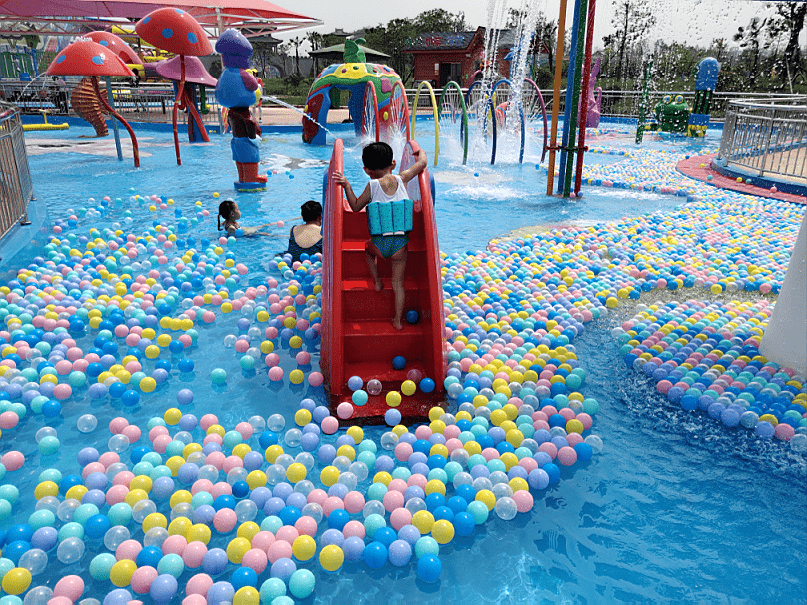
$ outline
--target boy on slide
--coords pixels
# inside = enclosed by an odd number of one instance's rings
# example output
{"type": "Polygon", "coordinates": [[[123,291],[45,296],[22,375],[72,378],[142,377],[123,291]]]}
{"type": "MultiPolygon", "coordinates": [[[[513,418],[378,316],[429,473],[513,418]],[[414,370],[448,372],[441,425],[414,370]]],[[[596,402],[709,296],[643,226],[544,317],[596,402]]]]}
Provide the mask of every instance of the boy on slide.
{"type": "MultiPolygon", "coordinates": [[[[368,145],[363,149],[362,158],[365,173],[370,177],[370,181],[360,196],[356,197],[350,184],[341,172],[334,173],[334,181],[343,186],[348,203],[354,212],[359,212],[372,202],[386,203],[409,199],[405,185],[425,169],[427,162],[426,153],[420,149],[415,165],[397,175],[392,174],[396,166],[391,146],[383,142],[375,142],[368,145]]],[[[365,244],[366,257],[370,273],[373,278],[376,291],[382,291],[383,285],[378,275],[377,261],[379,257],[392,260],[392,285],[395,301],[395,315],[391,321],[396,330],[403,330],[404,286],[404,278],[407,256],[408,235],[402,231],[391,235],[372,235],[370,240],[365,244]]]]}

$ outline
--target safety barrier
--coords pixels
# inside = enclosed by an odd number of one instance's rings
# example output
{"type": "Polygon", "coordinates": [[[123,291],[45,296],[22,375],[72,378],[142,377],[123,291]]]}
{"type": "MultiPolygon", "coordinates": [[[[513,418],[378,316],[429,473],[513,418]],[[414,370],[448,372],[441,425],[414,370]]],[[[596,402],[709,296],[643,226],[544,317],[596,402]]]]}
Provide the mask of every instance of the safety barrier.
{"type": "Polygon", "coordinates": [[[792,180],[807,182],[807,97],[772,102],[767,99],[737,100],[729,102],[717,161],[727,168],[735,167],[752,171],[758,176],[777,176],[792,180]]]}
{"type": "Polygon", "coordinates": [[[27,213],[28,202],[33,198],[32,182],[28,163],[19,108],[9,104],[0,102],[0,237],[9,231],[15,223],[29,224],[27,213]]]}

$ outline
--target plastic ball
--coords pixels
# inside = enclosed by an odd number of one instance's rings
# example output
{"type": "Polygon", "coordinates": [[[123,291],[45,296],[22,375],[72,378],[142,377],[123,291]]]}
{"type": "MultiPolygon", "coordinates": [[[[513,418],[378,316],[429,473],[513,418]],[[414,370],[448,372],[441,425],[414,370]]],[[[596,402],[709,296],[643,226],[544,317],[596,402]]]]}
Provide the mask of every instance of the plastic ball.
{"type": "Polygon", "coordinates": [[[442,572],[442,564],[439,558],[435,555],[431,554],[427,554],[419,558],[417,565],[417,572],[419,578],[427,582],[434,582],[438,580],[442,572]]]}
{"type": "Polygon", "coordinates": [[[333,572],[337,571],[344,564],[344,553],[340,547],[335,545],[327,545],[320,551],[319,560],[320,564],[325,571],[333,572]]]}
{"type": "Polygon", "coordinates": [[[294,572],[289,580],[289,590],[293,596],[299,599],[304,599],[310,596],[314,590],[316,582],[314,575],[308,569],[299,569],[294,572]]]}

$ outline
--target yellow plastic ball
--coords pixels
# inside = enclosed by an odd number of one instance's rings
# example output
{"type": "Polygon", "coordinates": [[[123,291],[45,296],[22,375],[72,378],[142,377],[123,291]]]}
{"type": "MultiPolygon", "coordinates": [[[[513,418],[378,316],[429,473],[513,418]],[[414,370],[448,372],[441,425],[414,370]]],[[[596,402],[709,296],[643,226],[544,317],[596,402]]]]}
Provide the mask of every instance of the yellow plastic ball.
{"type": "Polygon", "coordinates": [[[246,539],[251,543],[255,535],[261,531],[260,526],[256,523],[252,521],[248,521],[241,524],[238,528],[237,533],[237,537],[246,539]]]}
{"type": "Polygon", "coordinates": [[[129,559],[123,559],[114,563],[110,571],[110,580],[112,584],[120,588],[126,587],[130,584],[132,575],[136,571],[137,567],[136,563],[129,559]]]}
{"type": "Polygon", "coordinates": [[[330,487],[335,484],[338,480],[340,475],[340,471],[334,466],[327,466],[323,468],[320,474],[320,480],[323,485],[327,487],[330,487]]]}
{"type": "Polygon", "coordinates": [[[434,517],[428,510],[420,510],[413,515],[411,524],[419,530],[422,535],[430,533],[435,522],[434,517]]]}
{"type": "Polygon", "coordinates": [[[584,430],[584,426],[581,421],[577,420],[575,417],[566,422],[566,428],[567,434],[572,432],[582,434],[584,430]]]}
{"type": "Polygon", "coordinates": [[[302,384],[305,379],[305,375],[303,371],[299,369],[293,369],[289,375],[289,379],[291,383],[297,385],[302,384]]]}
{"type": "Polygon", "coordinates": [[[58,495],[59,487],[55,482],[49,481],[44,481],[39,484],[35,489],[35,493],[34,494],[36,499],[39,500],[45,497],[58,495]]]}
{"type": "Polygon", "coordinates": [[[509,485],[514,492],[519,491],[529,491],[529,486],[526,480],[520,477],[515,477],[509,481],[509,485]]]}
{"type": "Polygon", "coordinates": [[[11,595],[18,595],[26,591],[31,584],[32,576],[27,568],[17,567],[10,570],[3,576],[2,583],[2,590],[11,595]]]}
{"type": "Polygon", "coordinates": [[[434,406],[429,410],[428,417],[430,421],[439,420],[445,412],[443,408],[438,406],[434,406]]]}
{"type": "Polygon", "coordinates": [[[257,589],[251,586],[242,586],[235,594],[233,598],[233,605],[260,605],[260,594],[257,589]]]}
{"type": "Polygon", "coordinates": [[[219,198],[220,195],[219,192],[215,192],[212,194],[213,198],[219,198]]]}
{"type": "Polygon", "coordinates": [[[307,469],[303,464],[294,462],[286,470],[286,478],[292,483],[297,483],[305,479],[307,475],[307,469]]]}
{"type": "Polygon", "coordinates": [[[167,334],[162,334],[157,337],[157,344],[161,347],[167,347],[171,344],[172,340],[171,336],[167,334]]]}
{"type": "Polygon", "coordinates": [[[510,469],[518,464],[518,457],[514,453],[510,452],[504,452],[500,457],[501,462],[505,465],[506,470],[509,472],[510,469]]]}
{"type": "Polygon", "coordinates": [[[514,448],[518,448],[521,444],[524,439],[524,437],[520,430],[514,428],[510,430],[506,433],[506,438],[507,442],[511,444],[514,448]]]}
{"type": "Polygon", "coordinates": [[[427,495],[434,493],[438,493],[445,496],[446,492],[446,488],[445,484],[441,481],[437,479],[432,479],[427,482],[424,490],[427,495]]]}
{"type": "Polygon", "coordinates": [[[237,456],[243,460],[246,455],[247,454],[252,451],[249,445],[245,444],[246,443],[242,443],[237,445],[233,449],[233,455],[237,456]]]}
{"type": "Polygon", "coordinates": [[[430,449],[429,456],[434,455],[440,455],[448,459],[450,455],[448,448],[443,444],[435,443],[430,449]]]}
{"type": "Polygon", "coordinates": [[[337,449],[337,456],[344,456],[348,458],[352,462],[355,458],[355,451],[353,447],[345,444],[341,446],[337,449]]]}
{"type": "Polygon", "coordinates": [[[262,354],[267,354],[272,353],[274,349],[274,345],[271,341],[267,340],[260,343],[260,350],[262,354]]]}
{"type": "Polygon", "coordinates": [[[302,347],[303,341],[301,337],[297,336],[293,336],[289,341],[289,346],[293,349],[298,349],[302,347]]]}
{"type": "Polygon", "coordinates": [[[396,391],[391,391],[387,393],[385,400],[388,406],[393,407],[398,407],[400,404],[402,399],[400,393],[396,391]]]}
{"type": "Polygon", "coordinates": [[[392,480],[391,474],[385,471],[380,471],[374,475],[373,479],[373,483],[381,483],[387,487],[392,480]]]}
{"type": "Polygon", "coordinates": [[[335,545],[328,545],[321,550],[319,556],[320,565],[327,571],[334,572],[342,567],[344,560],[344,553],[340,547],[335,545]]]}
{"type": "Polygon", "coordinates": [[[412,396],[416,392],[417,388],[416,383],[410,380],[407,380],[402,383],[401,387],[401,391],[404,395],[408,396],[412,396]]]}
{"type": "Polygon", "coordinates": [[[514,421],[518,416],[518,408],[514,405],[508,403],[501,408],[507,415],[508,420],[514,421]]]}
{"type": "Polygon", "coordinates": [[[155,512],[148,515],[143,521],[142,525],[142,529],[144,533],[148,532],[151,529],[157,527],[165,529],[167,526],[167,519],[163,514],[155,512]]]}
{"type": "Polygon", "coordinates": [[[165,464],[171,471],[173,477],[177,477],[178,475],[179,468],[185,464],[186,462],[184,458],[180,456],[173,456],[167,460],[165,464]]]}
{"type": "Polygon", "coordinates": [[[484,489],[477,492],[475,499],[484,503],[487,507],[489,511],[492,511],[495,506],[496,500],[495,495],[489,490],[484,489]]]}
{"type": "Polygon", "coordinates": [[[145,475],[138,475],[131,480],[129,487],[130,490],[135,489],[141,489],[146,492],[150,492],[153,484],[152,480],[149,476],[145,475]]]}
{"type": "Polygon", "coordinates": [[[139,384],[139,388],[145,393],[149,393],[153,392],[156,388],[157,384],[155,379],[151,377],[146,377],[141,380],[139,384]]]}
{"type": "Polygon", "coordinates": [[[182,416],[182,412],[177,408],[169,408],[164,414],[164,421],[170,426],[174,426],[178,424],[182,416]]]}
{"type": "Polygon", "coordinates": [[[606,300],[606,305],[609,309],[613,309],[617,307],[618,305],[618,299],[614,297],[608,297],[606,300]]]}
{"type": "Polygon", "coordinates": [[[206,545],[208,544],[211,538],[211,531],[209,527],[201,523],[197,523],[190,527],[187,532],[185,537],[188,542],[200,542],[206,545]]]}
{"type": "Polygon", "coordinates": [[[227,546],[226,550],[229,561],[235,564],[240,564],[245,554],[252,547],[248,539],[237,537],[232,540],[227,546]]]}
{"type": "Polygon", "coordinates": [[[303,534],[295,539],[292,544],[293,555],[300,561],[309,561],[316,553],[316,541],[310,536],[303,534]]]}
{"type": "MultiPolygon", "coordinates": [[[[144,490],[137,489],[133,490],[130,490],[128,494],[124,498],[125,503],[132,507],[139,501],[148,499],[148,494],[144,490]]],[[[84,487],[82,486],[73,486],[75,487],[70,489],[66,495],[67,498],[71,498],[74,497],[70,495],[70,491],[78,487],[84,487]]]]}
{"type": "Polygon", "coordinates": [[[272,445],[267,448],[265,452],[265,457],[266,461],[270,464],[274,464],[277,458],[284,453],[283,448],[278,445],[272,445]]]}
{"type": "Polygon", "coordinates": [[[259,470],[254,470],[249,473],[246,478],[246,481],[250,489],[253,490],[259,487],[265,487],[267,483],[267,478],[264,472],[259,470]]]}
{"type": "Polygon", "coordinates": [[[448,544],[453,538],[455,534],[455,531],[452,523],[442,519],[435,522],[432,527],[431,532],[432,537],[440,544],[448,544]]]}
{"type": "Polygon", "coordinates": [[[347,429],[346,434],[352,438],[356,444],[360,444],[364,438],[364,432],[362,428],[358,426],[352,426],[347,429]]]}
{"type": "Polygon", "coordinates": [[[502,409],[496,409],[491,412],[490,418],[490,422],[495,426],[499,427],[503,422],[507,420],[507,416],[506,412],[502,409]]]}
{"type": "Polygon", "coordinates": [[[192,499],[192,493],[186,490],[178,490],[172,494],[169,500],[169,505],[172,509],[179,504],[184,503],[190,503],[192,499]]]}
{"type": "Polygon", "coordinates": [[[179,535],[184,537],[193,524],[189,518],[185,517],[178,517],[171,521],[168,527],[168,531],[169,535],[179,535]]]}
{"type": "Polygon", "coordinates": [[[312,415],[310,411],[306,409],[302,408],[295,413],[295,423],[299,426],[304,426],[310,423],[312,419],[312,415]]]}
{"type": "Polygon", "coordinates": [[[159,356],[161,351],[159,346],[155,345],[148,345],[145,350],[145,354],[148,359],[155,359],[159,356]]]}

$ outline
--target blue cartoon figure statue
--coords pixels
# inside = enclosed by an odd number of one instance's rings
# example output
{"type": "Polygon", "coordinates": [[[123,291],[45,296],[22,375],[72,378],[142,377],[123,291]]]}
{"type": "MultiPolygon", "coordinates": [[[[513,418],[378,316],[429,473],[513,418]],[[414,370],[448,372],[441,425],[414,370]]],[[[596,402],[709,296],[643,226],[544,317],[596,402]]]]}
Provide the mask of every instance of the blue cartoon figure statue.
{"type": "Polygon", "coordinates": [[[262,190],[266,188],[267,177],[258,174],[260,156],[261,128],[252,118],[249,107],[256,103],[256,92],[259,88],[259,84],[255,77],[247,71],[253,50],[251,44],[241,33],[234,29],[230,29],[222,33],[214,49],[221,54],[224,68],[216,87],[216,97],[219,104],[228,109],[228,120],[233,136],[231,142],[232,156],[238,170],[238,182],[233,183],[237,191],[251,191],[262,190]]]}

